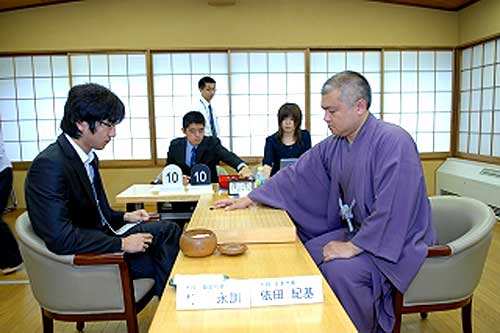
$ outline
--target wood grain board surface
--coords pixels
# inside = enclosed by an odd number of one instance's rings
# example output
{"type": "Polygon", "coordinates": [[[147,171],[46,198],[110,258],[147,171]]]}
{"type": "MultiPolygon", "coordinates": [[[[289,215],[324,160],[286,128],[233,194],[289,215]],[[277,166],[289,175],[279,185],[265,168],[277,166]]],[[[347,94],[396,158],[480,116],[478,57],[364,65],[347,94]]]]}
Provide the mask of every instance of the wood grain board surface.
{"type": "MultiPolygon", "coordinates": [[[[323,283],[324,303],[265,307],[244,309],[203,310],[180,311],[176,310],[175,288],[167,287],[161,299],[149,331],[151,333],[169,332],[224,333],[244,332],[249,333],[284,332],[288,333],[321,332],[357,332],[349,317],[325,280],[322,278],[323,283]]],[[[248,250],[241,256],[224,256],[217,252],[210,256],[202,258],[191,258],[179,253],[171,275],[180,274],[224,274],[232,278],[257,278],[280,277],[303,275],[322,275],[319,271],[300,241],[291,243],[269,244],[248,244],[248,250]]]]}
{"type": "Polygon", "coordinates": [[[219,244],[231,242],[248,243],[272,243],[295,242],[297,238],[296,235],[296,228],[286,212],[280,210],[262,206],[253,206],[246,209],[230,211],[226,211],[223,209],[213,209],[214,201],[220,198],[219,196],[201,195],[190,222],[187,226],[187,230],[200,228],[212,230],[216,235],[219,244]]]}

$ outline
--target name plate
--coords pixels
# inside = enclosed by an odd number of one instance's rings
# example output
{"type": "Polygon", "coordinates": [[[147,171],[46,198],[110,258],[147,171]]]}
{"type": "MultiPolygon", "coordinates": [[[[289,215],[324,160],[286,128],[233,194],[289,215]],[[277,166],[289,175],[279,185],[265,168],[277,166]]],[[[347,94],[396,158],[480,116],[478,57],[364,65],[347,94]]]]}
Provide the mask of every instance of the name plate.
{"type": "Polygon", "coordinates": [[[317,275],[258,279],[216,279],[198,278],[195,274],[190,277],[181,279],[175,278],[176,290],[176,310],[243,308],[283,305],[323,303],[322,277],[317,275]]]}
{"type": "Polygon", "coordinates": [[[251,282],[251,306],[255,307],[283,305],[304,304],[319,303],[323,302],[323,292],[321,275],[311,275],[309,276],[299,276],[259,279],[248,280],[251,282]]]}
{"type": "Polygon", "coordinates": [[[250,292],[247,287],[247,280],[242,280],[227,279],[220,281],[214,281],[206,280],[205,282],[186,279],[179,282],[176,278],[176,310],[183,310],[208,309],[250,308],[250,292]]]}

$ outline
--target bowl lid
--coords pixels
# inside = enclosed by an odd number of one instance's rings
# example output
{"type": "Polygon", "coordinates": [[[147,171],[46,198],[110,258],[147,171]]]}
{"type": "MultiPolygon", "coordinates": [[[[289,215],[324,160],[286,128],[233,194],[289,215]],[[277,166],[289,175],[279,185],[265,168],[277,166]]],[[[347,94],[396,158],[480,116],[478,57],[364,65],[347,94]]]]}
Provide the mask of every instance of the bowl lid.
{"type": "Polygon", "coordinates": [[[233,256],[243,254],[248,248],[245,244],[241,243],[227,243],[223,244],[219,244],[218,247],[219,252],[224,255],[233,256]]]}

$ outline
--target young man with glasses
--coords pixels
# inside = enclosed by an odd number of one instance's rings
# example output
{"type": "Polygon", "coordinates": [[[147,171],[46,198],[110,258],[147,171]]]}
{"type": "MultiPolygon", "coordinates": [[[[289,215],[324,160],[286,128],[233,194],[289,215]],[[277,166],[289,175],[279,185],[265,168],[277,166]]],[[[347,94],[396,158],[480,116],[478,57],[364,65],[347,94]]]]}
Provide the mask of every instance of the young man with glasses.
{"type": "Polygon", "coordinates": [[[28,172],[25,184],[25,194],[28,212],[34,230],[44,241],[50,251],[60,255],[88,253],[108,253],[124,251],[133,278],[155,278],[155,293],[160,297],[178,252],[178,242],[181,231],[177,225],[169,222],[140,223],[123,232],[119,230],[127,223],[148,221],[150,216],[144,209],[126,213],[113,210],[109,205],[98,169],[98,159],[94,151],[104,149],[116,134],[115,125],[122,121],[125,115],[124,105],[117,96],[106,88],[96,84],[75,85],[70,91],[64,109],[64,114],[61,124],[62,134],[58,137],[56,142],[50,145],[35,158],[28,172]]]}

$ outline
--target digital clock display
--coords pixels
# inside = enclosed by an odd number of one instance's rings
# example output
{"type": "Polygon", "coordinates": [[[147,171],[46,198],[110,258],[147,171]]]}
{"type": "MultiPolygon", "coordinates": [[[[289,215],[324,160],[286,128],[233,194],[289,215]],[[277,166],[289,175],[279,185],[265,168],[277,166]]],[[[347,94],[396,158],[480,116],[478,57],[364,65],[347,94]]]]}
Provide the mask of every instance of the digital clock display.
{"type": "Polygon", "coordinates": [[[229,182],[228,193],[230,195],[246,196],[249,192],[253,191],[253,181],[247,180],[232,180],[229,182]]]}

